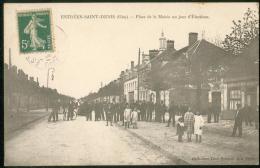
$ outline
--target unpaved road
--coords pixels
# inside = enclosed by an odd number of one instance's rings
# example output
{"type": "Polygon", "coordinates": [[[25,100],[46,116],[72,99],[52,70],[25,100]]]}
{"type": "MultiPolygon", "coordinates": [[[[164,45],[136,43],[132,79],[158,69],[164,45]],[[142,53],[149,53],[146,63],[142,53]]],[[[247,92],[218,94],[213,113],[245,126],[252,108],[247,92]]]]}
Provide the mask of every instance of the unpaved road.
{"type": "Polygon", "coordinates": [[[46,120],[42,120],[35,124],[30,128],[25,130],[21,133],[5,142],[5,166],[14,166],[19,165],[24,166],[47,165],[128,165],[142,165],[175,164],[173,160],[162,153],[158,150],[152,148],[141,140],[130,134],[122,128],[106,126],[104,121],[85,121],[85,117],[78,117],[77,120],[69,121],[59,121],[55,123],[47,123],[46,120]]]}

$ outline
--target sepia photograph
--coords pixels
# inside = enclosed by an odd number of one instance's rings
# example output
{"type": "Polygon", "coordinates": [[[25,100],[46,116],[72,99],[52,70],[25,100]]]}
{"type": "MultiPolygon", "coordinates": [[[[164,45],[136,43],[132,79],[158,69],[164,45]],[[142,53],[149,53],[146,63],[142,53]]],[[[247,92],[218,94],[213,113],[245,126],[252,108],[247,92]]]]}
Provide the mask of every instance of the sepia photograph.
{"type": "Polygon", "coordinates": [[[259,165],[259,3],[254,2],[204,3],[191,2],[179,3],[155,3],[3,3],[3,43],[4,117],[4,166],[77,166],[100,165],[259,165]]]}

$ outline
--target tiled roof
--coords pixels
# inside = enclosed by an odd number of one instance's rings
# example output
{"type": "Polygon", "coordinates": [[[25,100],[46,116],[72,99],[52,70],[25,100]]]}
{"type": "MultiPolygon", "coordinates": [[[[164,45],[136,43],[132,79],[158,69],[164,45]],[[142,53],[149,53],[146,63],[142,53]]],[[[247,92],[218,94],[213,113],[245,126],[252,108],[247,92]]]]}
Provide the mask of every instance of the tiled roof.
{"type": "MultiPolygon", "coordinates": [[[[199,63],[203,64],[204,66],[208,66],[220,63],[228,65],[228,64],[231,60],[233,57],[233,55],[227,52],[221,48],[205,40],[199,40],[190,46],[187,46],[175,52],[171,57],[176,59],[180,57],[184,57],[188,56],[195,66],[199,63]]],[[[169,63],[164,66],[164,69],[169,69],[169,71],[175,62],[174,61],[170,61],[169,63]]]]}

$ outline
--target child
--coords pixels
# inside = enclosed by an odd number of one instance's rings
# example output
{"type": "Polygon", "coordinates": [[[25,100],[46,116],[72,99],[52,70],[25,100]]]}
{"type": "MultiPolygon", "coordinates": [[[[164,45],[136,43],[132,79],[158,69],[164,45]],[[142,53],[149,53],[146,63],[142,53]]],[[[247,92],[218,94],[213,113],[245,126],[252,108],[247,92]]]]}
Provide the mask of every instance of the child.
{"type": "Polygon", "coordinates": [[[184,121],[183,117],[180,117],[177,122],[177,128],[178,142],[182,142],[182,137],[184,134],[184,121]]]}
{"type": "Polygon", "coordinates": [[[137,125],[138,115],[139,112],[137,108],[135,107],[131,114],[131,115],[132,120],[133,128],[137,129],[137,125]]]}
{"type": "Polygon", "coordinates": [[[194,129],[194,133],[196,136],[196,142],[201,142],[202,136],[202,128],[204,124],[204,122],[203,118],[198,111],[197,113],[196,111],[196,114],[194,118],[195,118],[194,129]],[[199,141],[198,139],[199,137],[199,141]]]}

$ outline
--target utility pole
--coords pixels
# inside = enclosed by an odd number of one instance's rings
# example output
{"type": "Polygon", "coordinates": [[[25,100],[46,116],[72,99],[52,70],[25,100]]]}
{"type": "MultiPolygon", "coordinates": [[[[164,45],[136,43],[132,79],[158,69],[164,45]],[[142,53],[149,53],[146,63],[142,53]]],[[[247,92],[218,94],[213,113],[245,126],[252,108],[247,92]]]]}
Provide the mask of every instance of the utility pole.
{"type": "MultiPolygon", "coordinates": [[[[49,99],[48,101],[49,97],[48,93],[49,79],[49,73],[51,69],[52,71],[52,73],[54,73],[55,69],[53,68],[48,68],[47,75],[47,106],[46,110],[48,111],[49,103],[49,99]]],[[[53,74],[52,75],[52,81],[53,79],[53,74]]]]}
{"type": "MultiPolygon", "coordinates": [[[[9,97],[7,106],[9,107],[7,108],[11,110],[11,106],[12,100],[13,102],[11,89],[12,88],[8,87],[9,90],[8,91],[9,95],[7,96],[9,97]]],[[[9,71],[11,72],[12,65],[11,58],[11,48],[9,48],[9,71]]]]}
{"type": "Polygon", "coordinates": [[[9,48],[9,70],[12,66],[11,53],[11,48],[9,48]]]}
{"type": "Polygon", "coordinates": [[[140,71],[139,73],[140,67],[140,49],[139,47],[138,57],[138,61],[137,74],[137,101],[139,104],[139,87],[140,81],[139,83],[140,73],[139,75],[140,71]]]}

